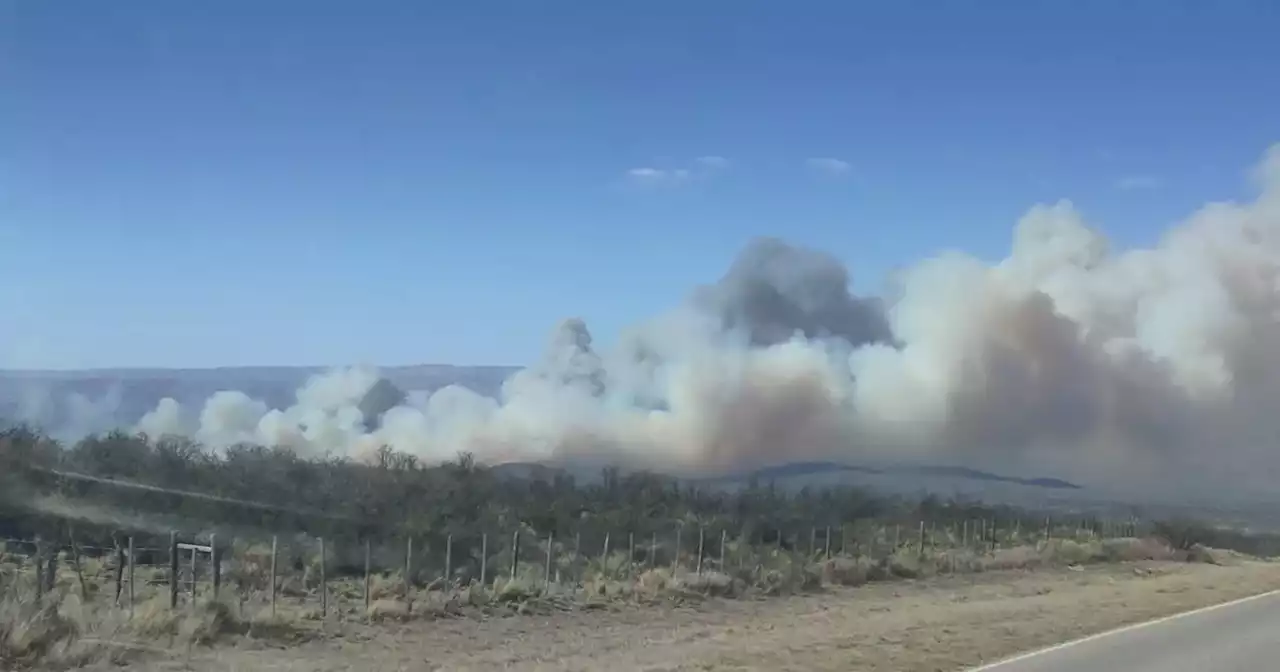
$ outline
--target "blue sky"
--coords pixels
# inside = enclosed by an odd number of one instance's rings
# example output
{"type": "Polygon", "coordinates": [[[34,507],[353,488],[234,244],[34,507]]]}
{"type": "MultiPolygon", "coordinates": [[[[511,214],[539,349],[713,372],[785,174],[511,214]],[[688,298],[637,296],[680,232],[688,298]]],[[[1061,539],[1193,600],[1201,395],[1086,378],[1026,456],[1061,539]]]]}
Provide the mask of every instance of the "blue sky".
{"type": "Polygon", "coordinates": [[[1271,2],[765,2],[434,2],[226,1],[211,3],[0,0],[0,307],[0,366],[46,368],[379,362],[519,363],[533,358],[559,317],[581,315],[606,342],[622,327],[676,304],[695,284],[715,280],[746,239],[772,234],[830,251],[852,266],[855,290],[877,293],[886,271],[952,247],[995,259],[1005,254],[1015,218],[1034,203],[1068,196],[1121,246],[1150,244],[1161,230],[1205,201],[1249,196],[1244,173],[1280,135],[1279,4],[1271,2]]]}

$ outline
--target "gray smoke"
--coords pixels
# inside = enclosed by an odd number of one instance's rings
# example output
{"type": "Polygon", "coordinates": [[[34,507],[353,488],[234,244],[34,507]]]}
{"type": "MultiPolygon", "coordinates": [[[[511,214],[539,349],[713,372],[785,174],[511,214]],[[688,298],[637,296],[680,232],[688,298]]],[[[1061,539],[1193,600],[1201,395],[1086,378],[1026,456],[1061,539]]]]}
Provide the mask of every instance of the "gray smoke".
{"type": "Polygon", "coordinates": [[[1269,150],[1254,175],[1259,194],[1252,202],[1208,204],[1168,231],[1152,248],[1115,252],[1068,201],[1034,206],[1017,222],[1009,256],[993,265],[957,251],[939,255],[905,269],[889,299],[861,298],[850,292],[848,271],[831,256],[770,239],[751,243],[719,281],[698,289],[668,313],[637,324],[606,349],[596,346],[583,320],[567,320],[555,329],[540,360],[508,379],[495,399],[457,386],[400,396],[386,389],[371,395],[381,376],[371,367],[340,368],[304,384],[289,408],[275,409],[240,392],[220,392],[196,410],[165,399],[137,425],[145,432],[189,434],[214,447],[245,440],[291,446],[306,453],[363,456],[385,444],[433,462],[468,450],[485,462],[590,458],[693,474],[809,459],[929,461],[1022,473],[1048,473],[1123,492],[1266,492],[1280,473],[1280,284],[1280,148],[1269,150]]]}
{"type": "Polygon", "coordinates": [[[407,394],[385,378],[379,378],[370,389],[363,394],[357,406],[361,414],[363,427],[368,431],[375,431],[381,424],[383,415],[388,411],[405,403],[408,398],[407,394]]]}
{"type": "Polygon", "coordinates": [[[849,272],[836,258],[823,252],[795,247],[775,238],[753,240],[739,255],[719,282],[696,292],[694,302],[720,319],[723,328],[743,331],[754,346],[776,345],[797,336],[809,338],[839,338],[853,345],[891,341],[892,337],[881,302],[877,299],[861,298],[851,295],[849,272]]]}

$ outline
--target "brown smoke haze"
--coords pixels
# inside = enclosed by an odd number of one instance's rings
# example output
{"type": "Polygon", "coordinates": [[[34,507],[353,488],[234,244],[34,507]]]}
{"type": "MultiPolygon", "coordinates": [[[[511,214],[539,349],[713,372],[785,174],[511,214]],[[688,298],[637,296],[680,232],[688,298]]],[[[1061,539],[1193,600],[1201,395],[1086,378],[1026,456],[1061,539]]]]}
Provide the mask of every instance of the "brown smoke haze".
{"type": "Polygon", "coordinates": [[[315,378],[298,392],[295,406],[276,410],[237,391],[218,392],[200,408],[185,408],[166,398],[136,426],[150,435],[183,434],[215,448],[243,441],[292,446],[302,453],[364,455],[384,444],[434,462],[467,450],[486,462],[591,459],[682,473],[723,472],[799,460],[934,462],[1056,476],[1122,492],[1267,492],[1280,467],[1280,151],[1277,144],[1251,173],[1258,193],[1250,203],[1209,203],[1167,232],[1154,248],[1114,252],[1068,201],[1034,206],[1016,223],[1008,256],[994,266],[957,251],[921,261],[903,272],[886,298],[863,298],[850,293],[848,271],[830,255],[767,238],[749,244],[719,281],[694,290],[670,312],[638,323],[609,348],[597,345],[583,320],[566,319],[552,332],[541,360],[510,378],[496,400],[456,387],[402,396],[389,389],[366,395],[380,379],[374,367],[344,368],[315,378]]]}

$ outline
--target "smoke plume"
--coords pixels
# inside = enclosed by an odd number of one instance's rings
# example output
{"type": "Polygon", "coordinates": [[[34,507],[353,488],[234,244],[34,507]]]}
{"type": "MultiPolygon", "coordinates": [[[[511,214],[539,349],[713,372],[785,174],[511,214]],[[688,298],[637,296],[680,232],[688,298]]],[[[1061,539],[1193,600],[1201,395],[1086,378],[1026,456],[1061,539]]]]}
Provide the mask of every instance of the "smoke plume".
{"type": "Polygon", "coordinates": [[[1142,490],[1262,489],[1270,486],[1280,466],[1280,273],[1280,151],[1280,144],[1268,151],[1253,175],[1258,191],[1253,201],[1208,204],[1171,229],[1153,248],[1115,252],[1068,201],[1034,206],[1017,222],[1008,256],[993,266],[956,251],[908,267],[885,299],[852,295],[846,267],[829,255],[768,238],[750,243],[719,281],[696,289],[669,313],[638,323],[609,348],[598,348],[582,319],[565,320],[551,333],[541,359],[508,379],[496,399],[456,386],[406,394],[382,382],[374,367],[350,367],[318,376],[299,390],[295,405],[278,410],[235,390],[215,394],[200,408],[185,408],[167,398],[137,424],[149,435],[187,434],[215,448],[243,441],[287,445],[306,453],[364,456],[384,445],[436,462],[468,450],[485,462],[592,458],[689,474],[741,469],[801,459],[929,461],[1057,475],[1097,486],[1142,490]]]}

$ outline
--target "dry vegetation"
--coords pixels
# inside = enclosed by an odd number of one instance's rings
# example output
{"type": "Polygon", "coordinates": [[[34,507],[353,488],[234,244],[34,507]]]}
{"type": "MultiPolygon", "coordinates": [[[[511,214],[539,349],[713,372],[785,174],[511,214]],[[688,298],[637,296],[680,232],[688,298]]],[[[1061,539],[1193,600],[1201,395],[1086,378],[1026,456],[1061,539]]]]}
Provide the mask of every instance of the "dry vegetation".
{"type": "Polygon", "coordinates": [[[1043,568],[1047,577],[1064,568],[1079,570],[1088,565],[1130,566],[1137,562],[1242,566],[1254,562],[1239,554],[1202,548],[1180,551],[1157,539],[1062,540],[981,551],[957,548],[915,550],[901,549],[878,560],[850,555],[810,561],[798,554],[776,551],[757,554],[734,571],[630,567],[621,553],[587,562],[581,582],[545,582],[546,565],[521,564],[515,576],[496,577],[489,585],[450,586],[439,580],[425,585],[406,584],[401,574],[390,572],[371,575],[368,609],[363,608],[364,582],[346,578],[328,584],[330,612],[322,618],[315,599],[320,587],[315,579],[283,583],[276,611],[262,605],[269,574],[258,550],[248,547],[228,568],[234,584],[217,602],[208,595],[171,610],[166,586],[141,588],[133,609],[114,604],[108,586],[97,585],[85,594],[77,573],[62,567],[53,591],[37,600],[28,558],[11,554],[0,557],[5,590],[0,601],[0,661],[6,669],[67,669],[125,663],[133,665],[222,655],[217,652],[255,649],[269,643],[299,645],[312,640],[352,642],[417,628],[423,638],[441,622],[471,622],[478,634],[503,615],[540,624],[557,619],[616,618],[616,614],[651,612],[657,620],[674,609],[733,611],[730,603],[752,604],[759,600],[733,599],[791,594],[776,601],[823,598],[829,606],[840,603],[849,588],[874,584],[920,590],[919,586],[989,575],[994,582],[1006,579],[1010,573],[1043,568]]]}
{"type": "Polygon", "coordinates": [[[360,670],[768,670],[816,670],[922,672],[958,669],[1023,649],[1280,586],[1280,565],[1226,556],[1227,565],[1163,561],[1139,561],[937,576],[928,579],[878,582],[855,588],[837,586],[763,601],[706,597],[709,581],[673,581],[667,576],[643,589],[659,599],[643,604],[621,598],[555,606],[524,596],[525,616],[508,609],[488,611],[486,619],[444,618],[426,611],[407,616],[401,600],[390,597],[375,602],[371,612],[384,614],[376,623],[335,620],[322,624],[299,615],[241,620],[225,604],[172,612],[162,601],[147,601],[130,624],[107,612],[87,613],[73,593],[62,593],[60,603],[22,614],[21,627],[4,631],[5,669],[20,669],[40,656],[39,669],[106,668],[123,663],[140,670],[190,670],[266,669],[314,672],[360,670]]]}
{"type": "MultiPolygon", "coordinates": [[[[1276,540],[1183,522],[1136,525],[1129,519],[1066,518],[973,502],[887,498],[849,488],[790,493],[752,480],[736,490],[700,487],[657,475],[604,470],[598,482],[582,485],[562,473],[528,478],[504,478],[466,458],[430,468],[385,450],[376,465],[302,459],[282,449],[243,446],[215,456],[194,445],[113,434],[64,447],[24,427],[0,432],[0,536],[53,539],[64,546],[53,585],[39,592],[32,548],[0,548],[0,669],[64,669],[118,664],[168,666],[171,662],[224,670],[223,655],[244,669],[369,669],[346,655],[355,650],[385,669],[423,669],[395,653],[399,646],[440,652],[436,669],[633,669],[643,647],[722,624],[727,642],[742,628],[755,634],[737,650],[768,639],[750,619],[811,619],[807,609],[876,618],[846,598],[879,598],[885,611],[898,610],[890,598],[910,594],[925,604],[936,587],[1005,585],[1036,569],[1050,582],[1092,570],[1153,563],[1166,569],[1234,565],[1240,591],[1261,574],[1226,547],[1261,557],[1280,547],[1276,540]],[[185,561],[179,568],[178,608],[170,608],[168,528],[140,524],[167,516],[205,540],[215,531],[223,553],[221,591],[216,600],[206,579],[188,595],[185,561]],[[118,582],[120,542],[136,537],[140,544],[132,609],[118,582]],[[582,654],[567,650],[567,636],[581,645],[598,633],[617,640],[582,654]],[[261,657],[269,649],[296,652],[294,657],[261,657]],[[282,542],[273,562],[271,536],[282,542]],[[59,502],[33,509],[29,502],[59,502]]],[[[706,651],[656,665],[651,669],[684,669],[706,651]]],[[[899,645],[864,639],[857,645],[887,650],[899,645]]],[[[743,662],[725,669],[756,669],[743,662]]]]}

